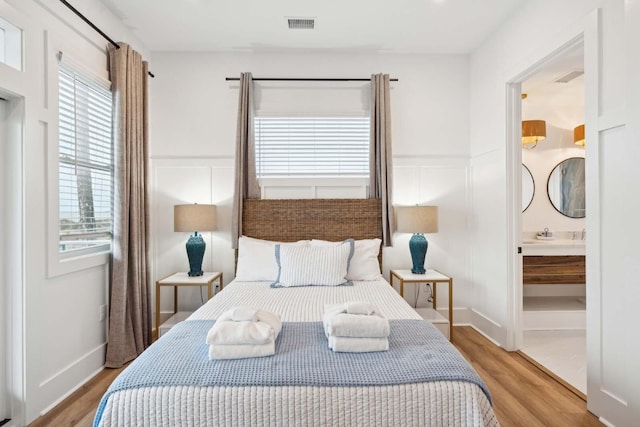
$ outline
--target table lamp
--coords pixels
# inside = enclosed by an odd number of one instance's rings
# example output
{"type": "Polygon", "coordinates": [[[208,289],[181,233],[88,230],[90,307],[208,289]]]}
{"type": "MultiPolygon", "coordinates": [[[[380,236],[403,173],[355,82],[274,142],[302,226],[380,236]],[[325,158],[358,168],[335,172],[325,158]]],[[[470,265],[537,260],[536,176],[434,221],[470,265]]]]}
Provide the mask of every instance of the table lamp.
{"type": "Polygon", "coordinates": [[[426,274],[424,264],[428,246],[424,233],[434,233],[438,231],[438,210],[437,206],[405,206],[396,208],[397,228],[397,232],[409,232],[414,233],[409,242],[409,246],[413,265],[411,272],[415,274],[426,274]]]}
{"type": "Polygon", "coordinates": [[[198,232],[209,231],[215,231],[216,227],[216,205],[194,204],[187,204],[183,205],[174,205],[174,232],[194,232],[194,235],[190,236],[186,244],[186,248],[190,269],[188,273],[190,277],[203,275],[202,266],[202,262],[206,247],[206,243],[202,237],[198,232]]]}

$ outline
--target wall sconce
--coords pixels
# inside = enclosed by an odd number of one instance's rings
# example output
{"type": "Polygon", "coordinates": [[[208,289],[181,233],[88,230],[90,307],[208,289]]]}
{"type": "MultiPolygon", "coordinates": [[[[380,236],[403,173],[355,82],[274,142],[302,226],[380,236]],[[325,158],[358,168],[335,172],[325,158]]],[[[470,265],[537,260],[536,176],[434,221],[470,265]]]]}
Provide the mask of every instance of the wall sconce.
{"type": "Polygon", "coordinates": [[[583,124],[574,128],[574,144],[583,147],[585,147],[586,142],[585,141],[585,125],[583,124]]]}
{"type": "Polygon", "coordinates": [[[435,206],[405,206],[396,208],[397,228],[399,232],[409,232],[414,233],[409,242],[409,246],[413,265],[411,272],[415,274],[425,274],[426,272],[424,265],[426,254],[428,247],[428,243],[423,233],[434,233],[438,231],[438,208],[435,206]]]}
{"type": "Polygon", "coordinates": [[[206,247],[206,243],[198,231],[216,231],[216,205],[186,204],[188,205],[174,205],[174,232],[194,232],[194,235],[190,236],[186,244],[186,249],[188,257],[190,269],[188,273],[190,277],[203,275],[202,266],[202,262],[206,247]]]}
{"type": "Polygon", "coordinates": [[[546,122],[543,120],[527,120],[522,122],[522,145],[524,148],[531,149],[536,147],[538,142],[546,138],[546,122]]]}

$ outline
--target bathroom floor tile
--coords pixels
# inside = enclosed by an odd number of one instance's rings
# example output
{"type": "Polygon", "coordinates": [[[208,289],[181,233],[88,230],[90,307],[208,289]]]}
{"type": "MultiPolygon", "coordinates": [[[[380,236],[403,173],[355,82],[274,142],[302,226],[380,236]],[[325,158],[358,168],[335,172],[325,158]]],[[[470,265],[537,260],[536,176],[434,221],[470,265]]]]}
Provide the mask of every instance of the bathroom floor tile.
{"type": "Polygon", "coordinates": [[[550,331],[524,331],[524,344],[521,351],[585,394],[587,381],[586,370],[586,330],[562,330],[550,331]]]}

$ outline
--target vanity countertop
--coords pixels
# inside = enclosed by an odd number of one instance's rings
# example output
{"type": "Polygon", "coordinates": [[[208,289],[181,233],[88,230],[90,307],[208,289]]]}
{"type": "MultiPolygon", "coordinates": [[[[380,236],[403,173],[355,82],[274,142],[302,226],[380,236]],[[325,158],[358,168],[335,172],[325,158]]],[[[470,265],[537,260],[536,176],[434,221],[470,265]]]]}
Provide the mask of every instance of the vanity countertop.
{"type": "Polygon", "coordinates": [[[585,240],[558,239],[552,240],[523,239],[522,244],[522,254],[538,256],[543,255],[585,255],[585,240]]]}

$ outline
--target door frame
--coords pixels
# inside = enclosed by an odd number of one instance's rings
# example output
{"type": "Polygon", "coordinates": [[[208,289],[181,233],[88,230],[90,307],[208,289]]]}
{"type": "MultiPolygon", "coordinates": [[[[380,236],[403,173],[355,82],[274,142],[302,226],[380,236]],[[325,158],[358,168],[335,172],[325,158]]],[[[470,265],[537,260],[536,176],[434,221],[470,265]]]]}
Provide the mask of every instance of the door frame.
{"type": "MultiPolygon", "coordinates": [[[[522,139],[521,130],[522,113],[521,102],[521,84],[543,69],[547,65],[571,51],[582,45],[585,52],[585,90],[587,94],[592,94],[593,90],[586,87],[594,79],[591,75],[598,72],[586,60],[586,54],[587,48],[593,49],[586,39],[585,32],[581,32],[557,48],[529,67],[523,70],[506,83],[506,97],[507,127],[506,131],[507,193],[507,238],[509,258],[507,269],[507,277],[509,281],[508,292],[508,305],[507,350],[513,351],[521,349],[523,345],[523,337],[522,324],[523,312],[522,257],[521,251],[522,245],[522,179],[521,175],[522,153],[521,143],[515,144],[522,139]]],[[[595,124],[587,114],[586,103],[591,104],[598,101],[591,96],[585,98],[585,122],[588,128],[595,124]]],[[[596,95],[599,89],[595,87],[596,95]]]]}
{"type": "Polygon", "coordinates": [[[0,96],[5,99],[2,142],[4,146],[2,163],[3,183],[3,213],[0,226],[4,239],[0,243],[3,247],[1,252],[3,267],[1,280],[5,285],[0,303],[3,320],[0,325],[4,329],[2,333],[5,347],[3,363],[5,371],[5,409],[12,424],[19,425],[24,424],[25,412],[26,381],[24,366],[25,361],[24,306],[24,210],[23,206],[24,196],[24,145],[25,123],[25,98],[0,88],[0,96]]]}

